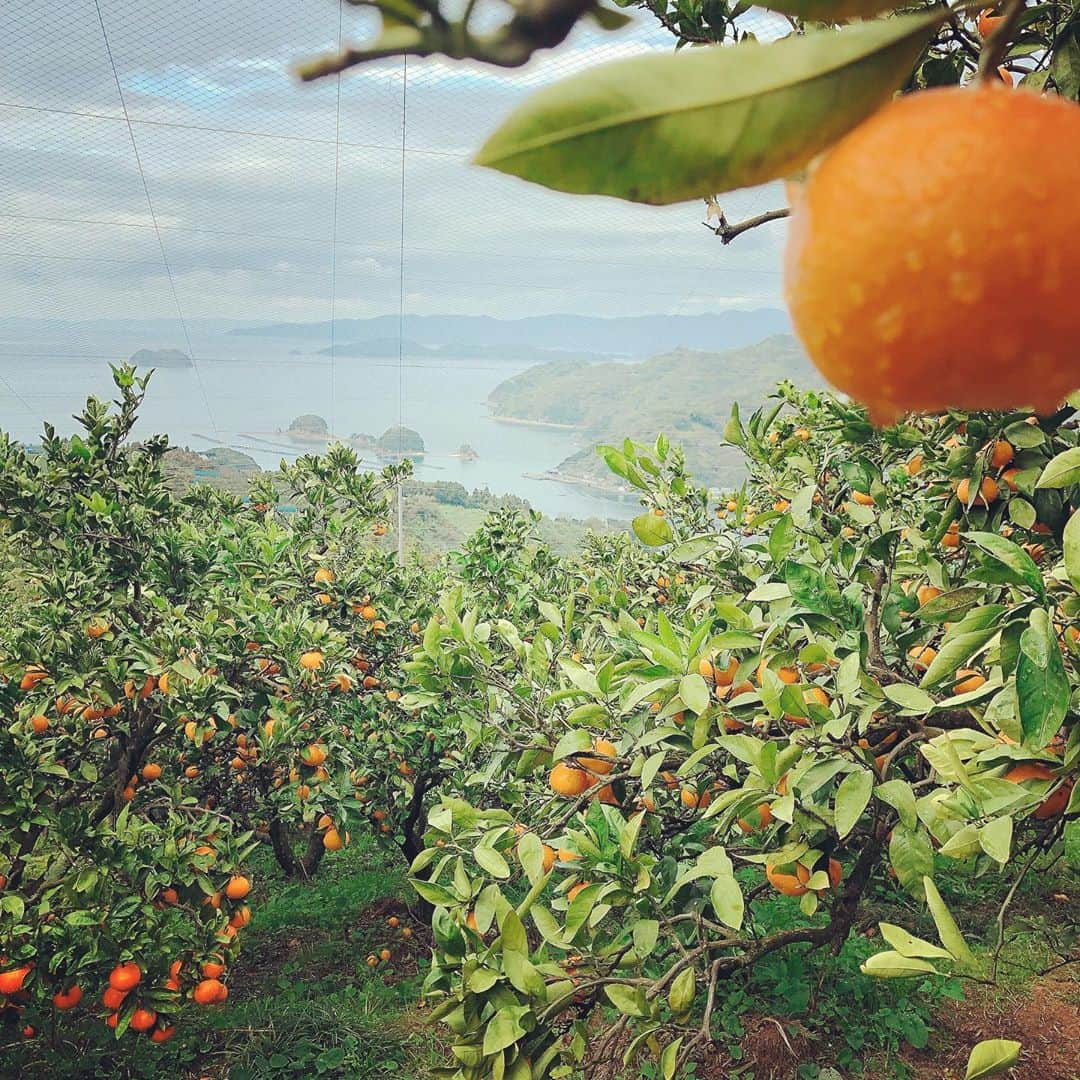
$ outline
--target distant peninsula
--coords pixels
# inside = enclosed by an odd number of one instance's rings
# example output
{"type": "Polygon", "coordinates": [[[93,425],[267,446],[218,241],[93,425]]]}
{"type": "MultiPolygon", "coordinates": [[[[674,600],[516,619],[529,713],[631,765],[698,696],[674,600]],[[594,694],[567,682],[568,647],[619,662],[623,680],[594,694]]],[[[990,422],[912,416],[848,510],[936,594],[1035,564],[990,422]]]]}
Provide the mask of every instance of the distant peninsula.
{"type": "Polygon", "coordinates": [[[138,367],[171,368],[189,368],[193,366],[192,359],[185,353],[175,348],[167,348],[155,349],[143,348],[134,353],[129,359],[129,363],[138,367]]]}
{"type": "Polygon", "coordinates": [[[808,389],[824,385],[794,338],[788,335],[775,335],[757,344],[718,353],[678,348],[638,363],[579,363],[564,360],[534,367],[499,384],[487,398],[496,419],[576,429],[585,445],[548,474],[550,478],[591,487],[607,487],[614,492],[618,485],[594,450],[598,443],[620,444],[625,437],[650,443],[660,431],[685,450],[689,469],[700,483],[720,487],[736,486],[743,478],[741,453],[723,443],[722,433],[735,401],[747,413],[761,404],[782,380],[791,380],[808,389]]]}

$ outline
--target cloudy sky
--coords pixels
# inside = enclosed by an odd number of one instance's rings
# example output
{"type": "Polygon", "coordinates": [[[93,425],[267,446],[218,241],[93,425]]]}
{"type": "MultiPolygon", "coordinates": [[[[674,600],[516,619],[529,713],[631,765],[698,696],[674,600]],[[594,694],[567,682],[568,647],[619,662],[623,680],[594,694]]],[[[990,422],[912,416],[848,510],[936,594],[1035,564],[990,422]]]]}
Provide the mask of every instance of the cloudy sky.
{"type": "MultiPolygon", "coordinates": [[[[289,74],[297,61],[337,46],[340,10],[334,0],[98,0],[6,0],[0,8],[0,315],[81,319],[126,317],[199,319],[300,320],[352,317],[397,312],[402,280],[407,311],[471,313],[507,317],[544,313],[690,313],[779,304],[782,223],[750,233],[726,249],[703,228],[700,203],[660,209],[559,195],[467,165],[468,155],[529,90],[603,60],[670,47],[670,37],[644,17],[620,35],[579,32],[568,46],[514,73],[435,61],[389,61],[347,74],[337,83],[301,86],[289,74]]],[[[757,190],[723,200],[732,219],[780,204],[780,192],[757,190]]],[[[364,16],[344,8],[344,38],[364,36],[364,16]]]]}

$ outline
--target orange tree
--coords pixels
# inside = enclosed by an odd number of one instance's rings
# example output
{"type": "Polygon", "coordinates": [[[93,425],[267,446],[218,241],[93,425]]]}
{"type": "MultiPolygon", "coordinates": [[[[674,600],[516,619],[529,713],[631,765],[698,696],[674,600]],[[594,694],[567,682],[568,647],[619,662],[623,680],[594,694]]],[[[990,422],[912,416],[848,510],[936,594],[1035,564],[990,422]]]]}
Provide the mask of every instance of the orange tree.
{"type": "MultiPolygon", "coordinates": [[[[609,590],[567,577],[564,593],[547,592],[534,619],[516,622],[479,610],[459,591],[446,595],[409,670],[415,686],[403,704],[425,710],[433,699],[469,715],[489,751],[483,799],[446,798],[429,815],[428,848],[414,863],[416,890],[432,904],[436,954],[426,985],[450,1034],[457,1077],[554,1077],[613,1057],[672,1077],[721,1033],[724,1004],[773,953],[841,945],[861,916],[869,893],[897,888],[927,907],[941,943],[883,922],[884,950],[865,960],[865,977],[996,977],[1005,916],[1019,879],[1044,855],[1076,858],[1080,732],[1072,708],[1080,675],[1080,557],[1070,505],[1080,485],[1080,454],[1071,406],[1039,422],[1026,413],[945,414],[876,431],[856,406],[784,387],[779,401],[744,421],[734,412],[725,434],[745,452],[751,480],[743,491],[719,499],[706,526],[707,494],[692,487],[667,444],[603,449],[610,467],[641,491],[645,509],[633,526],[654,560],[638,608],[625,571],[644,557],[607,558],[609,590]],[[975,876],[999,875],[1001,918],[971,942],[962,937],[934,881],[944,868],[975,876]],[[770,895],[791,898],[780,924],[761,905],[770,895]]],[[[990,1075],[1015,1061],[1020,1046],[1006,1039],[981,1043],[972,1053],[971,1075],[990,1075]]]]}
{"type": "Polygon", "coordinates": [[[241,864],[259,841],[268,843],[286,875],[314,873],[323,854],[347,844],[350,827],[375,827],[379,837],[416,855],[426,797],[444,776],[443,750],[453,743],[455,717],[424,726],[399,708],[398,669],[435,591],[432,573],[416,563],[401,568],[369,542],[384,530],[385,492],[405,470],[363,475],[346,447],[301,460],[258,484],[251,503],[198,487],[178,498],[170,492],[163,464],[167,440],[128,441],[148,380],[118,367],[116,409],[92,398],[79,418],[81,433],[62,440],[48,426],[39,452],[0,442],[0,517],[5,523],[8,609],[0,640],[4,725],[0,743],[0,1000],[6,1021],[36,1024],[36,1009],[74,1007],[83,991],[120,1035],[130,1026],[164,1037],[182,991],[209,1005],[224,997],[224,972],[250,914],[241,864]],[[97,996],[114,966],[137,964],[139,992],[97,996]]]}

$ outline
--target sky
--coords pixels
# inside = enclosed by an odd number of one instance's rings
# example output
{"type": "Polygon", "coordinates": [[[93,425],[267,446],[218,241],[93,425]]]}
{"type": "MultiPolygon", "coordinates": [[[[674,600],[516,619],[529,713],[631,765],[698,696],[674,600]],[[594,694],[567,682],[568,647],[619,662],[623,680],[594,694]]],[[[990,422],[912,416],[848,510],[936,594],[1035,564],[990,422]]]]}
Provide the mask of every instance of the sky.
{"type": "MultiPolygon", "coordinates": [[[[402,294],[407,312],[482,314],[503,318],[565,312],[587,314],[686,313],[780,306],[782,222],[750,232],[726,248],[704,228],[701,202],[659,209],[555,193],[468,164],[469,155],[529,91],[596,63],[671,46],[671,39],[646,13],[616,35],[579,29],[568,44],[513,72],[439,60],[384,61],[314,85],[300,85],[292,74],[297,62],[337,47],[340,8],[332,0],[7,0],[0,7],[0,317],[238,319],[249,323],[359,317],[397,312],[402,294]]],[[[728,195],[720,200],[732,220],[783,204],[776,187],[728,195]]],[[[347,4],[340,11],[343,40],[361,40],[371,28],[366,15],[347,4]]]]}

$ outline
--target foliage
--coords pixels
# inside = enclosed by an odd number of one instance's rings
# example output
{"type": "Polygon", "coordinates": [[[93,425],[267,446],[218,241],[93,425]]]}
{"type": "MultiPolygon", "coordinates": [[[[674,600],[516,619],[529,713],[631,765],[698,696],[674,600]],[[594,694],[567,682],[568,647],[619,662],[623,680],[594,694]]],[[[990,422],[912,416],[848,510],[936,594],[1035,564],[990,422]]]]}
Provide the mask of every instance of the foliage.
{"type": "MultiPolygon", "coordinates": [[[[826,395],[783,389],[782,399],[743,422],[735,411],[726,436],[744,450],[753,482],[717,507],[716,528],[706,527],[707,501],[668,444],[601,448],[612,470],[640,490],[646,508],[634,530],[655,551],[647,580],[637,577],[630,551],[608,543],[602,571],[559,593],[547,588],[532,620],[490,616],[456,591],[445,596],[408,671],[416,685],[405,706],[455,708],[490,750],[481,802],[447,798],[429,815],[428,848],[413,864],[418,892],[433,905],[437,957],[426,984],[454,1038],[460,1076],[551,1076],[623,1053],[628,1064],[652,1058],[670,1076],[721,1034],[729,995],[775,981],[769,967],[806,948],[842,948],[869,893],[892,878],[931,914],[941,945],[883,922],[886,950],[864,957],[863,972],[882,977],[995,976],[998,955],[992,928],[972,951],[933,884],[939,866],[955,860],[983,878],[1059,845],[1079,800],[1072,792],[1080,750],[1070,705],[1077,682],[1078,597],[1068,579],[1068,490],[1038,485],[1065,476],[1076,442],[1072,407],[1035,424],[1025,413],[929,416],[877,433],[860,410],[826,395]],[[774,891],[793,897],[783,922],[771,923],[755,900],[774,891]],[[980,504],[980,482],[993,476],[1000,493],[980,504]],[[605,1036],[594,1036],[593,1016],[604,1016],[605,1036]]],[[[907,1023],[895,1033],[918,1046],[926,1029],[907,1023]]]]}

